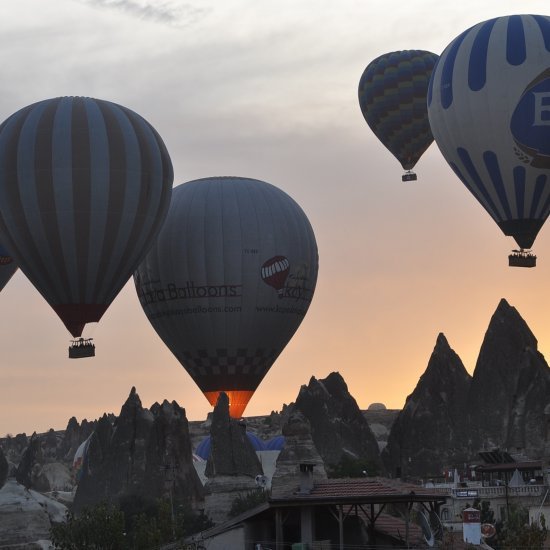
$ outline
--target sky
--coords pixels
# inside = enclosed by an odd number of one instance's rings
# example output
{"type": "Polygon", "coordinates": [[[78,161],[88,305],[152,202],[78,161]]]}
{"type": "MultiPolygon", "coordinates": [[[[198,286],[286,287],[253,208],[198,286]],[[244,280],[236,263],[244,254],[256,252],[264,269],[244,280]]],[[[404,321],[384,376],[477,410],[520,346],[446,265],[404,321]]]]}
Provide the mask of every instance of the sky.
{"type": "MultiPolygon", "coordinates": [[[[172,0],[22,0],[0,3],[0,121],[30,103],[56,96],[81,95],[114,101],[143,115],[161,134],[174,164],[175,185],[197,178],[226,175],[258,178],[282,188],[300,204],[315,230],[320,260],[318,284],[307,316],[250,401],[244,416],[268,414],[295,400],[301,386],[338,370],[361,408],[378,401],[393,409],[401,408],[427,366],[438,335],[442,331],[471,374],[487,327],[501,297],[517,308],[539,341],[539,351],[550,356],[550,228],[544,226],[533,247],[539,262],[535,269],[509,269],[506,256],[516,243],[504,235],[448,167],[434,143],[416,166],[418,182],[401,183],[402,167],[374,136],[361,115],[356,90],[365,65],[381,54],[401,49],[424,49],[440,54],[450,41],[467,28],[491,17],[519,13],[545,14],[547,1],[463,0],[459,3],[422,0],[406,3],[401,0],[224,0],[182,1],[172,0]]],[[[65,428],[70,417],[92,420],[109,411],[118,414],[133,385],[146,408],[167,398],[185,407],[188,420],[204,420],[211,407],[185,371],[157,335],[142,312],[132,281],[125,286],[99,324],[86,334],[95,337],[97,357],[78,361],[66,358],[70,336],[54,312],[19,270],[0,294],[0,435],[65,428]]]]}

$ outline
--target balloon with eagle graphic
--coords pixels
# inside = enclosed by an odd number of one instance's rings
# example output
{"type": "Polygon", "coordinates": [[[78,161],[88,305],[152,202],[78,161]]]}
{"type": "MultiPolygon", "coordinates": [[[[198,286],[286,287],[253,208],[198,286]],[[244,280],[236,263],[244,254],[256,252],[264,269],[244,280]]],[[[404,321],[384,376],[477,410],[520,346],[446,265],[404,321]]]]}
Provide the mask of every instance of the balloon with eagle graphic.
{"type": "Polygon", "coordinates": [[[535,256],[529,252],[550,211],[550,17],[541,15],[510,15],[487,20],[468,29],[453,40],[443,52],[432,74],[428,96],[428,114],[435,141],[452,170],[507,236],[512,236],[520,248],[509,256],[509,265],[531,267],[535,265],[535,256]]]}
{"type": "Polygon", "coordinates": [[[421,50],[402,50],[386,53],[376,58],[367,65],[360,79],[358,91],[359,105],[366,122],[377,137],[401,164],[406,173],[401,177],[404,182],[418,179],[412,170],[422,155],[433,141],[428,118],[426,101],[430,77],[438,56],[432,52],[421,50]]]}
{"type": "Polygon", "coordinates": [[[17,269],[17,265],[7,250],[0,243],[0,290],[2,290],[9,281],[14,274],[17,269]]]}
{"type": "Polygon", "coordinates": [[[168,215],[155,243],[134,274],[136,289],[145,314],[160,337],[186,370],[213,406],[221,391],[229,396],[231,416],[239,419],[258,386],[301,323],[313,298],[318,272],[318,252],[312,227],[302,209],[288,194],[267,182],[241,177],[211,177],[188,182],[174,187],[168,215]]]}
{"type": "Polygon", "coordinates": [[[80,337],[86,323],[98,322],[144,256],[161,226],[169,205],[173,176],[171,161],[162,139],[151,125],[137,113],[111,102],[87,97],[59,97],[38,102],[16,112],[0,125],[0,233],[2,241],[26,276],[51,306],[74,337],[80,337]]]}

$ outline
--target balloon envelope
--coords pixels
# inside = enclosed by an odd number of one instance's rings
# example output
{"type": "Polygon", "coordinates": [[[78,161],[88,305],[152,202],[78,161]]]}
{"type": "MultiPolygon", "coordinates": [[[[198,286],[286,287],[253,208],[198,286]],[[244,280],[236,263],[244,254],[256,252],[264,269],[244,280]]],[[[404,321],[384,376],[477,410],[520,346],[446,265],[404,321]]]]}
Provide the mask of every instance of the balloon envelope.
{"type": "Polygon", "coordinates": [[[496,18],[480,23],[465,31],[447,46],[433,72],[428,99],[429,119],[437,145],[455,173],[491,216],[505,234],[513,237],[522,249],[530,248],[548,215],[550,206],[550,70],[550,17],[534,15],[515,15],[496,18]]]}
{"type": "Polygon", "coordinates": [[[411,170],[434,139],[429,125],[426,102],[428,86],[431,73],[438,58],[436,54],[421,50],[404,50],[384,54],[369,63],[361,77],[358,91],[360,108],[367,123],[377,137],[397,159],[405,170],[411,170]]]}
{"type": "Polygon", "coordinates": [[[7,250],[0,243],[0,289],[1,291],[11,278],[17,269],[17,265],[7,250]]]}
{"type": "Polygon", "coordinates": [[[164,218],[169,204],[173,174],[169,155],[160,137],[150,124],[131,110],[107,101],[78,97],[65,97],[41,101],[17,111],[0,126],[0,236],[24,273],[57,313],[73,336],[80,336],[86,323],[98,321],[146,253],[164,218]]]}
{"type": "Polygon", "coordinates": [[[192,181],[175,187],[166,221],[154,245],[134,274],[137,293],[145,313],[156,331],[213,405],[222,391],[229,396],[231,417],[240,417],[255,390],[300,324],[309,307],[317,281],[318,257],[316,242],[310,223],[299,205],[285,193],[273,185],[257,180],[233,177],[218,177],[192,181]]]}

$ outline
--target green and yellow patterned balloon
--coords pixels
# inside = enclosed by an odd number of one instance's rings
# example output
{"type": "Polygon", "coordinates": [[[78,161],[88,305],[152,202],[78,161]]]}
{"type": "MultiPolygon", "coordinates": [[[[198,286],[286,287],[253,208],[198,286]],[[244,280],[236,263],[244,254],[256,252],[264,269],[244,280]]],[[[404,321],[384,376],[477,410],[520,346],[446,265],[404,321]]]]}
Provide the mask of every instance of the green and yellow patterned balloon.
{"type": "Polygon", "coordinates": [[[404,50],[384,54],[373,60],[365,69],[360,80],[358,92],[360,108],[367,123],[374,133],[383,144],[397,159],[405,170],[411,170],[433,140],[428,119],[427,106],[427,90],[432,71],[438,59],[436,54],[421,50],[404,50]]]}

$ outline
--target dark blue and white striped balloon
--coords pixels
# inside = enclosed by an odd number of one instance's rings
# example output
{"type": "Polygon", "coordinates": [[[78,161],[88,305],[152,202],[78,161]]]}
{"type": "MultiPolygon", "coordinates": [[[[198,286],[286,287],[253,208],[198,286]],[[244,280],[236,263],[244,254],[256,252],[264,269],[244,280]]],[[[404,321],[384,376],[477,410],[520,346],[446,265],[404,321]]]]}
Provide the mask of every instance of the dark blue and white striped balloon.
{"type": "Polygon", "coordinates": [[[456,174],[496,222],[505,235],[512,236],[521,248],[530,249],[550,210],[550,17],[537,15],[514,15],[492,19],[478,24],[462,33],[449,44],[442,54],[432,74],[428,96],[428,113],[433,136],[443,155],[456,174]]]}
{"type": "Polygon", "coordinates": [[[24,273],[57,313],[73,336],[80,336],[86,323],[98,321],[149,249],[164,220],[170,201],[173,172],[169,155],[161,138],[151,125],[135,112],[111,102],[83,97],[63,97],[42,101],[26,107],[9,117],[0,127],[0,238],[24,273]]]}

